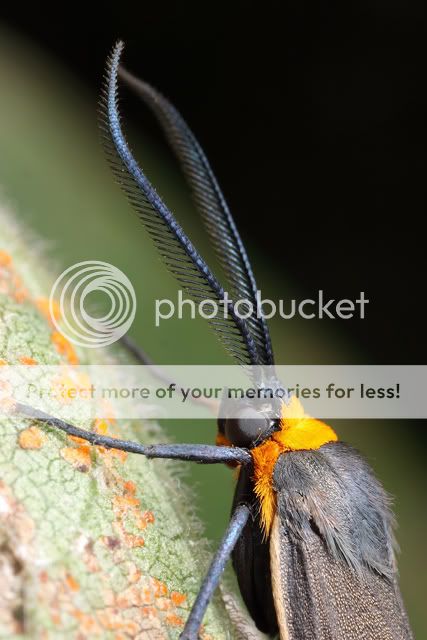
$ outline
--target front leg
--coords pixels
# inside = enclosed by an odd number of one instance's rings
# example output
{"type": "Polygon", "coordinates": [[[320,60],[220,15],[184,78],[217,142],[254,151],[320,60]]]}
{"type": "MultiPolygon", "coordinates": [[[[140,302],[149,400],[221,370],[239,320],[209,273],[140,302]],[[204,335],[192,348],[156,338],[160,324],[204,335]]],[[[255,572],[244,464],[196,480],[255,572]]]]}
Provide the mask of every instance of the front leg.
{"type": "Polygon", "coordinates": [[[213,445],[185,444],[167,444],[145,445],[136,442],[108,437],[81,428],[22,403],[16,403],[14,407],[15,414],[38,420],[61,430],[69,435],[81,438],[94,445],[112,449],[116,449],[142,455],[148,458],[161,458],[182,460],[208,464],[223,463],[235,463],[245,465],[251,463],[251,455],[247,449],[236,447],[225,447],[213,445]]]}
{"type": "Polygon", "coordinates": [[[209,602],[220,581],[221,575],[237,541],[242,533],[250,514],[249,508],[245,505],[239,505],[234,511],[225,534],[213,559],[192,608],[183,631],[179,638],[182,640],[198,640],[198,636],[200,627],[209,602]]]}

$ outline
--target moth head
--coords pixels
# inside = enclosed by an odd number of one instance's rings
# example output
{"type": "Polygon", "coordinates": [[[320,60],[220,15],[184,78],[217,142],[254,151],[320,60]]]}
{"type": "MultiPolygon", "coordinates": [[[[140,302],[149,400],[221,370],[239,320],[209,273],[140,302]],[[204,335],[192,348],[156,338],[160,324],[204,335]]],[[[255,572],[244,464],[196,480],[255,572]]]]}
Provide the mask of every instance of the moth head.
{"type": "Polygon", "coordinates": [[[272,418],[270,414],[250,405],[242,405],[237,411],[233,413],[233,417],[220,418],[218,421],[220,431],[231,444],[238,447],[251,448],[260,444],[265,440],[269,438],[273,432],[278,430],[279,426],[279,420],[272,418]]]}

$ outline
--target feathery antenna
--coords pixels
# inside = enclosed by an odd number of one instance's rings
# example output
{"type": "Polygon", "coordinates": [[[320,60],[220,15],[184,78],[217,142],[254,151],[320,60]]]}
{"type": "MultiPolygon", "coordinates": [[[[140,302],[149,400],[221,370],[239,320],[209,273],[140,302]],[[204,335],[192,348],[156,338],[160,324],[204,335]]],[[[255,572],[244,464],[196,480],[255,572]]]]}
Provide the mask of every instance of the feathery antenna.
{"type": "Polygon", "coordinates": [[[119,78],[125,82],[153,112],[176,156],[192,192],[193,198],[205,225],[218,260],[230,285],[230,293],[233,300],[247,299],[252,305],[253,313],[247,319],[247,324],[256,344],[261,364],[270,365],[274,363],[271,341],[267,324],[258,307],[257,288],[255,278],[244,246],[231,213],[207,158],[196,138],[177,109],[160,93],[149,84],[139,79],[121,66],[118,71],[119,78]]]}
{"type": "MultiPolygon", "coordinates": [[[[114,48],[107,65],[106,82],[101,101],[101,126],[105,134],[104,141],[107,155],[116,178],[147,229],[157,247],[162,258],[181,286],[196,302],[208,299],[216,302],[220,308],[225,294],[224,290],[163,201],[148,180],[135,159],[122,132],[118,103],[117,79],[120,60],[124,45],[120,40],[114,48]]],[[[233,302],[225,303],[227,312],[211,319],[209,323],[215,330],[229,353],[233,355],[240,364],[247,365],[261,364],[257,348],[246,322],[235,313],[233,302]]]]}

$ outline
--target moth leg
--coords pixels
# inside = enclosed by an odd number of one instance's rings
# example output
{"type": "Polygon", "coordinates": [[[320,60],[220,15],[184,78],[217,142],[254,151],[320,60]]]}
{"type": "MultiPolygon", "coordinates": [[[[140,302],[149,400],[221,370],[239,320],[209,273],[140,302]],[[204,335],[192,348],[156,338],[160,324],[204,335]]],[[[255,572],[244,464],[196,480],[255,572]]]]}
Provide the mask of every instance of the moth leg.
{"type": "Polygon", "coordinates": [[[123,440],[101,435],[81,428],[22,403],[15,403],[14,413],[38,420],[61,430],[69,435],[81,438],[94,445],[143,455],[148,458],[162,458],[182,460],[208,464],[221,463],[235,463],[244,465],[250,463],[252,459],[248,450],[243,448],[198,444],[167,444],[145,445],[133,441],[123,440]]]}
{"type": "Polygon", "coordinates": [[[125,334],[120,338],[120,342],[135,358],[138,361],[143,365],[153,367],[153,371],[156,376],[161,380],[167,383],[173,382],[172,379],[162,375],[157,369],[156,365],[152,358],[127,334],[125,334]]]}
{"type": "MultiPolygon", "coordinates": [[[[152,359],[131,337],[126,334],[120,339],[120,341],[133,357],[141,364],[145,366],[149,366],[152,375],[167,386],[173,384],[177,384],[177,390],[180,391],[182,387],[179,382],[166,375],[152,359]]],[[[218,414],[219,402],[217,401],[202,397],[198,398],[191,397],[190,400],[193,404],[200,404],[205,406],[217,415],[218,414]]]]}
{"type": "Polygon", "coordinates": [[[209,602],[213,594],[219,583],[222,573],[234,547],[249,517],[250,513],[249,508],[245,505],[240,505],[235,509],[226,532],[214,557],[194,603],[182,633],[179,640],[197,640],[200,627],[209,602]]]}

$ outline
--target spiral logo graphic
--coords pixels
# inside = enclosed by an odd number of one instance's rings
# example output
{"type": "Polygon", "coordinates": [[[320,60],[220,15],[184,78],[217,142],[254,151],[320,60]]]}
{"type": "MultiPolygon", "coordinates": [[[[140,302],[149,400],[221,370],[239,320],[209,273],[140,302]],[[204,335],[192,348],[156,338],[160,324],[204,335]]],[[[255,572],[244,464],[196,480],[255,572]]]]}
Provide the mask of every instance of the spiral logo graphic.
{"type": "Polygon", "coordinates": [[[136,311],[136,298],[134,289],[129,279],[120,269],[106,262],[90,260],[77,263],[66,269],[58,278],[52,288],[49,300],[49,311],[52,322],[57,330],[66,338],[76,345],[88,348],[96,348],[108,346],[120,339],[129,329],[134,319],[136,311]],[[102,316],[91,315],[89,300],[90,294],[103,295],[108,298],[108,312],[102,316]]]}

